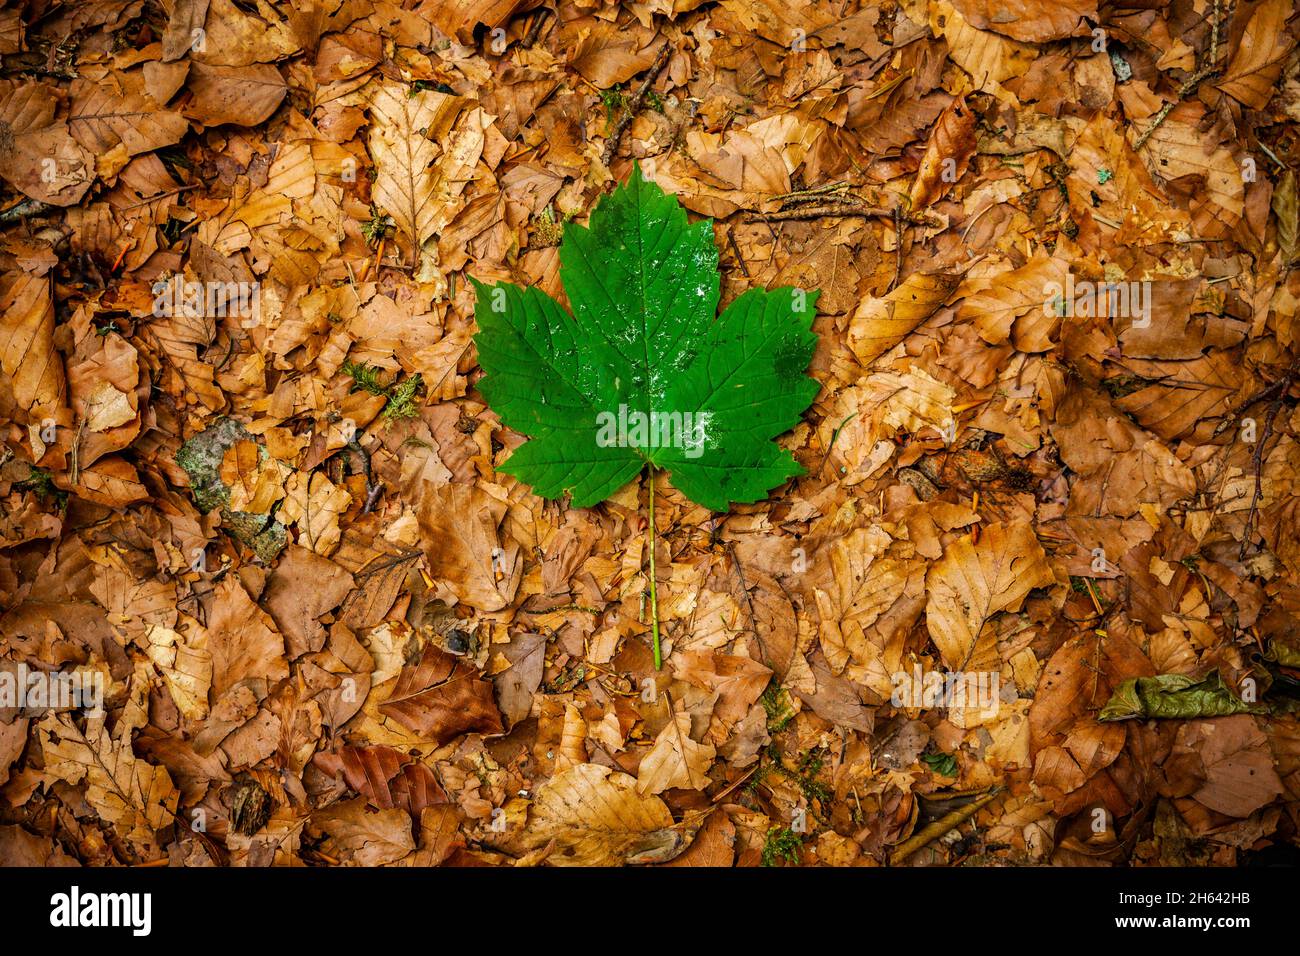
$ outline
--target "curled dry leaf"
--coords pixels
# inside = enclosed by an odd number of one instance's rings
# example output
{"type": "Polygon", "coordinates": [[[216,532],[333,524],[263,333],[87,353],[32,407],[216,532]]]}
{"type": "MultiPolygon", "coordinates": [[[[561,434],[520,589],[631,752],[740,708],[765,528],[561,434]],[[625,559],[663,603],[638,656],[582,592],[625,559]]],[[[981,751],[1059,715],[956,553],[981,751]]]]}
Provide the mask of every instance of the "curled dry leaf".
{"type": "Polygon", "coordinates": [[[473,485],[447,484],[426,490],[417,513],[425,555],[431,572],[444,583],[457,599],[483,611],[496,611],[508,605],[513,598],[520,581],[519,548],[513,541],[501,539],[498,529],[506,513],[506,504],[473,485]]]}

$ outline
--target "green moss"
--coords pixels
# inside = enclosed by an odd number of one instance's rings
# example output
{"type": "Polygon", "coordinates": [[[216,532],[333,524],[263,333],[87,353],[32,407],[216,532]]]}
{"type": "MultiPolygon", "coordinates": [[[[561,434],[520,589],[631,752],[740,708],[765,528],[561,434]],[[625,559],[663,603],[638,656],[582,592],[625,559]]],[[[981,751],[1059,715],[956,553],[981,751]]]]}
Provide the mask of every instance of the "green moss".
{"type": "Polygon", "coordinates": [[[825,748],[817,747],[804,752],[797,761],[797,770],[793,773],[786,771],[796,782],[810,804],[818,803],[825,805],[831,802],[832,795],[830,789],[817,779],[824,765],[826,753],[825,748]]]}
{"type": "Polygon", "coordinates": [[[342,364],[341,371],[353,379],[352,392],[361,390],[377,396],[384,396],[388,394],[388,388],[380,380],[381,370],[365,363],[358,363],[348,359],[342,364]]]}
{"type": "Polygon", "coordinates": [[[618,87],[600,91],[600,98],[605,108],[607,126],[612,126],[615,116],[624,105],[626,100],[625,94],[618,87]]]}
{"type": "Polygon", "coordinates": [[[391,387],[388,393],[389,397],[388,403],[383,412],[383,416],[388,419],[405,419],[414,417],[418,412],[419,405],[418,396],[423,389],[423,382],[421,374],[417,373],[391,387]]]}
{"type": "Polygon", "coordinates": [[[68,493],[60,489],[55,485],[52,474],[48,471],[30,465],[30,470],[27,478],[17,483],[17,487],[34,493],[44,499],[52,498],[61,510],[66,504],[68,493]]]}
{"type": "Polygon", "coordinates": [[[381,415],[386,419],[405,419],[414,417],[418,412],[419,404],[417,399],[424,387],[422,377],[419,373],[402,380],[387,384],[381,381],[381,370],[367,364],[346,360],[341,368],[342,372],[353,379],[352,391],[362,391],[389,399],[381,415]]]}
{"type": "Polygon", "coordinates": [[[785,729],[795,715],[792,701],[787,691],[773,680],[765,690],[760,698],[767,715],[767,729],[769,733],[778,733],[785,729]]]}
{"type": "Polygon", "coordinates": [[[252,549],[259,559],[269,563],[281,552],[288,542],[287,528],[269,515],[235,511],[223,509],[222,514],[226,528],[238,540],[252,549]]]}
{"type": "Polygon", "coordinates": [[[803,844],[803,836],[794,832],[788,827],[773,827],[768,832],[762,852],[762,867],[772,867],[783,861],[797,866],[801,863],[800,851],[803,844]]]}
{"type": "Polygon", "coordinates": [[[362,234],[370,245],[375,246],[393,230],[394,224],[391,216],[382,213],[373,204],[370,209],[371,219],[362,224],[362,234]]]}

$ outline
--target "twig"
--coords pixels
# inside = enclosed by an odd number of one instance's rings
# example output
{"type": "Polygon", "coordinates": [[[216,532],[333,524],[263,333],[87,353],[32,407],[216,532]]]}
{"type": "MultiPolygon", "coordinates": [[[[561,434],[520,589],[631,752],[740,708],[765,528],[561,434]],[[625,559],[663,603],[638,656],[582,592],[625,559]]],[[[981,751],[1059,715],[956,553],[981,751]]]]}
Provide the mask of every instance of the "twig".
{"type": "Polygon", "coordinates": [[[1151,136],[1163,123],[1172,110],[1205,79],[1218,71],[1217,66],[1221,15],[1220,0],[1213,0],[1213,7],[1211,43],[1211,50],[1206,64],[1200,69],[1181,86],[1175,100],[1163,106],[1151,124],[1139,137],[1134,146],[1134,152],[1140,151],[1151,136]]]}
{"type": "Polygon", "coordinates": [[[41,215],[55,208],[51,205],[34,199],[27,199],[0,212],[0,224],[6,224],[16,222],[27,217],[41,215]]]}
{"type": "Polygon", "coordinates": [[[1258,504],[1262,494],[1262,472],[1264,451],[1272,432],[1275,420],[1290,387],[1300,369],[1300,356],[1291,365],[1281,381],[1280,388],[1270,404],[1265,421],[1264,429],[1259,438],[1252,456],[1254,471],[1254,488],[1240,547],[1238,561],[1244,561],[1258,515],[1258,504]]]}
{"type": "Polygon", "coordinates": [[[798,207],[771,213],[749,213],[743,221],[750,222],[772,222],[796,220],[806,220],[824,217],[862,217],[866,218],[879,217],[892,218],[895,210],[882,207],[857,205],[852,203],[842,202],[798,207]]]}
{"type": "MultiPolygon", "coordinates": [[[[789,203],[807,203],[819,201],[828,194],[843,194],[850,188],[850,184],[846,182],[835,182],[820,186],[797,190],[774,197],[779,200],[789,203]]],[[[859,201],[857,197],[850,193],[846,196],[849,201],[859,201]]]]}
{"type": "Polygon", "coordinates": [[[524,38],[522,45],[526,48],[531,48],[539,40],[543,27],[550,18],[550,12],[549,8],[543,7],[531,23],[528,31],[524,38]]]}
{"type": "Polygon", "coordinates": [[[195,189],[199,188],[205,184],[200,183],[181,187],[146,198],[136,203],[122,207],[122,211],[127,211],[195,189]]]}
{"type": "MultiPolygon", "coordinates": [[[[858,205],[850,203],[835,203],[812,206],[804,206],[772,213],[750,213],[745,217],[744,222],[773,222],[797,220],[808,220],[826,217],[854,217],[895,219],[896,212],[894,208],[858,205]]],[[[930,226],[936,226],[939,222],[927,216],[900,216],[906,223],[930,226]]]]}
{"type": "Polygon", "coordinates": [[[742,272],[747,279],[751,278],[748,268],[735,240],[733,232],[729,227],[726,234],[732,251],[736,258],[742,272]]]}
{"type": "Polygon", "coordinates": [[[70,483],[74,486],[78,485],[80,481],[80,446],[86,425],[84,418],[79,424],[72,443],[71,454],[70,483]]]}
{"type": "Polygon", "coordinates": [[[1233,426],[1240,416],[1254,404],[1272,395],[1283,386],[1286,378],[1281,378],[1258,391],[1236,406],[1215,429],[1213,436],[1216,437],[1233,426]]]}
{"type": "Polygon", "coordinates": [[[889,860],[891,866],[899,865],[914,853],[963,823],[988,804],[1001,792],[1002,788],[998,786],[984,796],[966,806],[953,811],[927,826],[900,845],[891,854],[889,860]]]}
{"type": "Polygon", "coordinates": [[[667,63],[672,51],[671,43],[665,42],[645,78],[629,102],[624,106],[623,111],[606,144],[602,157],[603,164],[608,167],[613,160],[625,131],[639,111],[643,101],[657,77],[667,63]]]}
{"type": "Polygon", "coordinates": [[[367,496],[361,514],[368,514],[374,507],[382,493],[383,483],[373,481],[371,461],[369,453],[361,446],[355,435],[344,447],[361,455],[366,484],[367,496]]]}
{"type": "Polygon", "coordinates": [[[893,219],[895,230],[896,252],[896,269],[894,278],[888,291],[893,291],[901,282],[902,276],[904,249],[904,231],[902,211],[901,206],[895,206],[893,219]]]}

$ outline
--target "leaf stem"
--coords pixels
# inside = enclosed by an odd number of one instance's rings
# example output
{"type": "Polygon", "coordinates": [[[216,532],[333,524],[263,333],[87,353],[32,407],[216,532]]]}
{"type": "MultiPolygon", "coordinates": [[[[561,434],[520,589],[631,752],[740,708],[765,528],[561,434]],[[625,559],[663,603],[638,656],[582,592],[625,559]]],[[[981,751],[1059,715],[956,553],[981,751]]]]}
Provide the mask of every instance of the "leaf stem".
{"type": "Polygon", "coordinates": [[[652,464],[649,470],[650,477],[649,486],[649,516],[648,525],[649,547],[649,582],[652,617],[652,632],[654,665],[656,670],[661,669],[662,662],[657,604],[655,561],[656,528],[654,515],[655,493],[655,470],[652,464]]]}

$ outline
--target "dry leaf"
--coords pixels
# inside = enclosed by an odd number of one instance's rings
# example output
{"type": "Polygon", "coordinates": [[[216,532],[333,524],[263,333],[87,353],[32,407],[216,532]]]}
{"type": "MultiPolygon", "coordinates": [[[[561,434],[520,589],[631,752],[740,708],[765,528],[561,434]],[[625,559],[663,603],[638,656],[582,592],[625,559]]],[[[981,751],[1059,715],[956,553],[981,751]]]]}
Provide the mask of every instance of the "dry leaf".
{"type": "Polygon", "coordinates": [[[525,840],[531,848],[553,847],[545,858],[549,864],[559,866],[599,866],[622,865],[637,855],[677,841],[673,819],[664,803],[656,796],[639,794],[633,777],[593,764],[581,764],[553,777],[540,788],[530,812],[525,840]]]}

